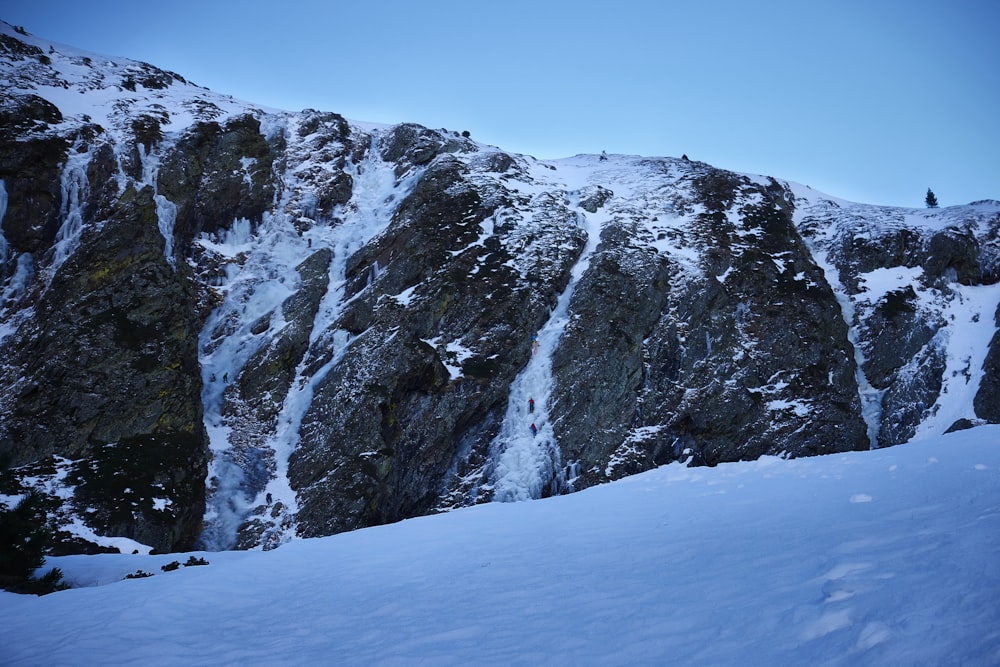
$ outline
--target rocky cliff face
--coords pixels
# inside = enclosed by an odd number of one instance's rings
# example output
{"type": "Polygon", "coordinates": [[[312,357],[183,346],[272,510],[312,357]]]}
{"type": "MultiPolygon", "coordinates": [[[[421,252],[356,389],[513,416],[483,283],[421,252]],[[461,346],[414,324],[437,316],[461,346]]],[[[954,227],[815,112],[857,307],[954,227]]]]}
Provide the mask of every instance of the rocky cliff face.
{"type": "Polygon", "coordinates": [[[480,502],[567,493],[677,460],[700,466],[767,455],[801,456],[903,443],[927,434],[999,420],[1000,203],[990,202],[939,210],[894,209],[848,203],[776,179],[739,175],[686,159],[582,156],[549,162],[503,152],[452,132],[408,125],[374,128],[319,111],[267,112],[207,91],[149,65],[77,52],[1,26],[0,129],[0,451],[11,457],[19,479],[8,495],[30,485],[45,490],[66,551],[101,548],[271,548],[295,536],[324,535],[480,502]]]}

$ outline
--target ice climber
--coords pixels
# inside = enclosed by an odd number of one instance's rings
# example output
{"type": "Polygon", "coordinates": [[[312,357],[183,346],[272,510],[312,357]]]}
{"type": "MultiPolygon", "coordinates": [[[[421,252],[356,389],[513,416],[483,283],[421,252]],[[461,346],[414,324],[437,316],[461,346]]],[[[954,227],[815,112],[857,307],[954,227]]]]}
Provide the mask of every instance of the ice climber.
{"type": "Polygon", "coordinates": [[[530,429],[532,433],[533,437],[537,435],[537,428],[536,426],[533,422],[530,426],[530,429]]]}
{"type": "Polygon", "coordinates": [[[529,408],[529,413],[533,413],[534,412],[534,408],[535,402],[533,398],[529,398],[528,404],[529,408]]]}

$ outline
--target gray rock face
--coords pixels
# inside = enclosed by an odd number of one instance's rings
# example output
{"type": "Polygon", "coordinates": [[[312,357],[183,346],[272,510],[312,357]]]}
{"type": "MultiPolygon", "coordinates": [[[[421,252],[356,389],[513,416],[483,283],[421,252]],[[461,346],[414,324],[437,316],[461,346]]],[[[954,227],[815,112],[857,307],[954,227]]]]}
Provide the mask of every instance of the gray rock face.
{"type": "MultiPolygon", "coordinates": [[[[605,228],[590,269],[578,285],[571,308],[577,316],[567,327],[560,346],[553,356],[553,373],[557,382],[554,410],[554,423],[564,448],[563,459],[569,462],[605,463],[622,443],[624,434],[641,421],[639,411],[646,379],[644,344],[658,320],[668,299],[669,287],[669,264],[663,256],[631,245],[635,231],[616,225],[605,228]]],[[[594,476],[592,464],[584,477],[594,476]]]]}
{"type": "Polygon", "coordinates": [[[268,113],[192,85],[177,75],[119,58],[100,63],[3,28],[0,50],[0,453],[12,456],[20,479],[8,494],[43,479],[66,552],[106,548],[101,536],[126,536],[155,549],[275,547],[294,536],[320,536],[491,500],[567,493],[675,461],[701,466],[771,455],[794,457],[904,443],[923,434],[1000,421],[1000,291],[1000,203],[989,202],[928,212],[850,204],[775,179],[743,176],[684,159],[587,156],[544,162],[481,145],[456,133],[412,125],[369,128],[326,112],[268,113]],[[78,91],[81,107],[44,99],[42,84],[78,91]],[[68,534],[78,517],[99,537],[68,534]]]}
{"type": "Polygon", "coordinates": [[[53,240],[57,231],[60,199],[60,166],[64,162],[71,143],[70,139],[59,134],[42,132],[50,126],[63,120],[58,109],[43,99],[33,95],[6,97],[0,104],[0,176],[3,180],[7,194],[7,207],[2,223],[6,242],[15,249],[24,252],[36,252],[46,249],[53,240]],[[21,140],[26,133],[33,137],[32,141],[21,140]]]}
{"type": "Polygon", "coordinates": [[[994,320],[997,331],[990,341],[988,351],[983,366],[983,377],[975,397],[975,412],[978,417],[985,420],[989,423],[1000,423],[1000,305],[998,305],[994,320]]]}
{"type": "MultiPolygon", "coordinates": [[[[605,481],[680,458],[706,464],[777,454],[800,456],[867,447],[845,327],[833,295],[796,231],[781,187],[752,185],[724,172],[708,169],[698,174],[683,206],[703,205],[704,211],[693,222],[702,259],[695,267],[671,266],[660,256],[632,251],[640,260],[621,258],[617,266],[646,267],[636,287],[621,291],[619,299],[601,298],[600,303],[615,301],[638,311],[609,317],[609,338],[621,340],[597,376],[622,378],[611,392],[597,394],[602,398],[618,395],[623,399],[602,411],[617,417],[598,456],[586,447],[569,451],[571,459],[581,461],[584,485],[605,481]]],[[[582,362],[586,349],[608,349],[607,339],[580,344],[578,354],[582,362]]],[[[570,385],[565,403],[579,409],[578,388],[570,385]]],[[[580,329],[592,333],[594,318],[586,319],[580,329]]],[[[573,440],[587,442],[581,431],[573,440]]],[[[585,419],[579,414],[566,421],[585,419]]]]}
{"type": "Polygon", "coordinates": [[[105,222],[101,234],[84,238],[35,303],[33,313],[4,344],[6,362],[0,372],[5,394],[0,403],[4,415],[0,446],[18,464],[29,463],[53,454],[82,462],[76,467],[82,483],[74,502],[77,507],[104,507],[92,516],[116,515],[114,534],[134,538],[161,550],[190,547],[198,535],[205,493],[204,480],[207,446],[202,419],[196,340],[199,325],[193,306],[195,296],[189,285],[179,279],[164,257],[162,239],[155,225],[155,209],[149,189],[123,192],[114,216],[105,222]],[[143,453],[158,466],[144,475],[128,466],[108,466],[108,457],[122,457],[131,462],[143,445],[163,454],[143,453]],[[105,494],[110,478],[123,476],[129,470],[126,486],[139,499],[125,517],[122,506],[133,503],[117,489],[105,494]],[[167,499],[178,510],[168,518],[152,505],[151,496],[167,499]],[[166,478],[179,481],[170,488],[161,485],[166,478]]]}
{"type": "Polygon", "coordinates": [[[232,118],[222,126],[215,122],[198,123],[166,152],[158,176],[158,191],[177,206],[175,234],[181,239],[188,241],[202,232],[214,233],[238,217],[259,222],[264,212],[273,201],[274,187],[270,180],[273,159],[269,145],[260,132],[260,120],[252,116],[247,115],[232,118]]]}
{"type": "Polygon", "coordinates": [[[86,240],[55,277],[37,304],[35,316],[11,338],[4,386],[24,388],[5,399],[7,434],[17,461],[26,461],[30,452],[53,453],[58,442],[61,453],[73,456],[92,443],[113,442],[135,433],[201,431],[197,350],[194,344],[198,324],[192,312],[193,293],[175,278],[163,255],[163,240],[156,231],[154,206],[148,189],[139,192],[127,191],[120,200],[118,214],[106,222],[102,234],[86,240]]]}

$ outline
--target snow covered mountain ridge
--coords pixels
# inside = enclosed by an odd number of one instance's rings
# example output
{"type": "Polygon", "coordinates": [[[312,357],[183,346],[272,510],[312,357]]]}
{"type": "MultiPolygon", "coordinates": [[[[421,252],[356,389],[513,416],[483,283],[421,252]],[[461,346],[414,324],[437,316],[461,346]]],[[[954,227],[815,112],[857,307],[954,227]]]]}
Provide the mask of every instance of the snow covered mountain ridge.
{"type": "Polygon", "coordinates": [[[517,500],[570,492],[676,461],[708,465],[769,455],[795,457],[900,444],[1000,420],[1000,202],[988,201],[942,209],[899,209],[846,202],[775,178],[735,174],[691,160],[613,155],[542,161],[483,145],[457,133],[405,124],[385,127],[348,121],[332,112],[267,110],[214,93],[147,64],[90,54],[1,26],[0,40],[0,451],[13,457],[18,480],[9,497],[32,485],[51,496],[50,520],[67,537],[61,550],[270,548],[297,536],[319,536],[493,500],[517,500]]]}

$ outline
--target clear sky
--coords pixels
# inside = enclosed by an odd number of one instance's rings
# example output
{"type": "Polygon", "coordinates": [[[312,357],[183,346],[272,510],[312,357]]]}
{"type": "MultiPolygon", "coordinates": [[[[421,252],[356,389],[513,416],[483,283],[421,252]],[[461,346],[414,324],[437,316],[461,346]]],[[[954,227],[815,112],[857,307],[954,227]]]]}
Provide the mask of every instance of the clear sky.
{"type": "Polygon", "coordinates": [[[434,128],[470,131],[476,140],[543,159],[598,152],[689,157],[732,170],[773,175],[848,199],[878,204],[921,206],[929,186],[943,206],[1000,196],[1000,0],[505,0],[501,3],[460,0],[382,0],[104,1],[0,0],[0,18],[44,38],[109,55],[135,58],[178,73],[193,82],[262,105],[291,110],[310,108],[338,112],[350,119],[386,123],[415,122],[434,128]]]}

